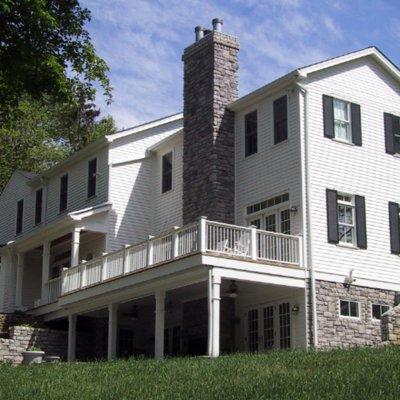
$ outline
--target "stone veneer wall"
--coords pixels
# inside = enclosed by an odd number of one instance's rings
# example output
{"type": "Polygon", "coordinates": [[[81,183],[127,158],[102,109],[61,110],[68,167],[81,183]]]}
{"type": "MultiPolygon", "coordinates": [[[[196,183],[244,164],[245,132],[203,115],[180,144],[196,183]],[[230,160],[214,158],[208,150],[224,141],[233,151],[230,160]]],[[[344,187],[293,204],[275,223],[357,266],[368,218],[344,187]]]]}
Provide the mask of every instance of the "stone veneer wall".
{"type": "Polygon", "coordinates": [[[202,39],[185,49],[183,57],[184,65],[184,109],[183,162],[183,224],[191,223],[204,214],[210,219],[230,223],[234,223],[234,113],[227,109],[227,105],[236,99],[238,95],[238,53],[239,47],[237,38],[213,31],[202,39]]]}
{"type": "Polygon", "coordinates": [[[5,339],[0,339],[0,362],[11,362],[14,364],[22,363],[22,357],[21,352],[32,346],[41,348],[45,353],[45,355],[58,356],[65,360],[67,351],[67,332],[63,331],[59,331],[41,328],[36,328],[21,326],[14,326],[9,329],[9,338],[5,339]]]}
{"type": "Polygon", "coordinates": [[[344,284],[317,280],[316,285],[317,316],[318,320],[318,347],[323,348],[376,345],[382,343],[381,330],[381,321],[372,319],[372,303],[386,304],[390,306],[394,305],[396,292],[390,291],[344,284]],[[340,317],[339,312],[339,299],[353,300],[360,302],[360,319],[352,318],[340,317]]]}
{"type": "Polygon", "coordinates": [[[400,305],[397,305],[392,309],[387,312],[382,316],[381,325],[382,340],[384,344],[391,344],[400,345],[400,305]]]}

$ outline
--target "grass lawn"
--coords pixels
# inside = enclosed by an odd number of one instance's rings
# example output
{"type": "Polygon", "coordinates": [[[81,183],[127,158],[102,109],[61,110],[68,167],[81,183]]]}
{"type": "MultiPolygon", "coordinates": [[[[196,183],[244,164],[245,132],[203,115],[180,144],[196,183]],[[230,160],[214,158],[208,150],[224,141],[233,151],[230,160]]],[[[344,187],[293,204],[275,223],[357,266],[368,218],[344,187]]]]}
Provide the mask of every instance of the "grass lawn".
{"type": "Polygon", "coordinates": [[[378,349],[337,350],[324,352],[309,352],[301,351],[273,352],[266,354],[224,356],[214,360],[203,358],[178,358],[159,361],[150,359],[133,359],[126,361],[66,364],[68,363],[13,367],[6,364],[0,365],[0,399],[14,400],[33,399],[102,399],[278,399],[400,399],[400,347],[387,347],[378,349]]]}

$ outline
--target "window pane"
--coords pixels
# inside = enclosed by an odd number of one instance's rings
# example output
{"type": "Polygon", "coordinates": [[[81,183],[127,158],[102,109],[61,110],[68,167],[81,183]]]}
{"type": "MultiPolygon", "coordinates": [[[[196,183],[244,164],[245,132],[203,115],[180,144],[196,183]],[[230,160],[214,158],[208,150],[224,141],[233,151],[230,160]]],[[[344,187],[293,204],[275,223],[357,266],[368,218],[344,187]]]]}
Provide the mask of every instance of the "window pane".
{"type": "Polygon", "coordinates": [[[356,302],[350,302],[350,316],[354,317],[358,317],[359,316],[358,309],[358,303],[356,302]]]}
{"type": "Polygon", "coordinates": [[[383,305],[381,307],[381,315],[382,315],[388,311],[389,310],[389,306],[383,305]]]}
{"type": "Polygon", "coordinates": [[[281,233],[288,234],[290,234],[291,227],[290,224],[290,212],[289,210],[285,210],[281,212],[281,233]]]}
{"type": "Polygon", "coordinates": [[[265,229],[268,231],[276,232],[276,223],[275,214],[271,214],[273,215],[266,216],[265,219],[265,229]]]}
{"type": "Polygon", "coordinates": [[[377,304],[373,304],[372,307],[372,315],[374,319],[380,319],[381,317],[381,306],[377,304]]]}
{"type": "Polygon", "coordinates": [[[274,127],[274,143],[276,144],[287,139],[288,130],[287,127],[287,96],[284,96],[274,101],[273,105],[274,127]]]}
{"type": "Polygon", "coordinates": [[[261,225],[261,220],[259,219],[255,219],[257,220],[252,220],[250,223],[250,225],[254,226],[258,229],[260,229],[261,225]]]}
{"type": "Polygon", "coordinates": [[[348,115],[348,103],[341,100],[335,99],[334,100],[334,118],[337,119],[344,121],[348,121],[349,120],[348,115]]]}
{"type": "Polygon", "coordinates": [[[257,121],[257,111],[253,111],[245,116],[245,156],[248,156],[257,152],[257,128],[258,130],[257,121]]]}
{"type": "Polygon", "coordinates": [[[340,314],[343,316],[349,316],[349,303],[350,302],[341,300],[340,303],[340,314]]]}
{"type": "Polygon", "coordinates": [[[345,223],[345,206],[340,204],[338,206],[338,219],[339,223],[345,223]]]}
{"type": "Polygon", "coordinates": [[[165,154],[162,158],[162,193],[166,192],[172,189],[172,152],[171,152],[167,154],[165,154]]]}

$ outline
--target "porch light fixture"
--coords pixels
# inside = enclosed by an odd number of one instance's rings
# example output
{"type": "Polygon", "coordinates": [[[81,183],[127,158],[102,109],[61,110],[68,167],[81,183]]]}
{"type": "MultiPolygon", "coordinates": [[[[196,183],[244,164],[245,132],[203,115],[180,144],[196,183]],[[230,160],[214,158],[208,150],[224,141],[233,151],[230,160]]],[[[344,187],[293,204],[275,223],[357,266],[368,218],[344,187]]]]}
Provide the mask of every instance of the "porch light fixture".
{"type": "Polygon", "coordinates": [[[237,298],[238,294],[238,287],[235,281],[236,280],[232,280],[230,285],[227,291],[225,292],[228,297],[233,298],[237,298]]]}
{"type": "Polygon", "coordinates": [[[290,209],[290,213],[297,213],[298,209],[297,206],[292,206],[290,209]]]}
{"type": "Polygon", "coordinates": [[[297,304],[294,304],[292,307],[292,312],[296,314],[299,312],[300,308],[301,307],[297,304]]]}

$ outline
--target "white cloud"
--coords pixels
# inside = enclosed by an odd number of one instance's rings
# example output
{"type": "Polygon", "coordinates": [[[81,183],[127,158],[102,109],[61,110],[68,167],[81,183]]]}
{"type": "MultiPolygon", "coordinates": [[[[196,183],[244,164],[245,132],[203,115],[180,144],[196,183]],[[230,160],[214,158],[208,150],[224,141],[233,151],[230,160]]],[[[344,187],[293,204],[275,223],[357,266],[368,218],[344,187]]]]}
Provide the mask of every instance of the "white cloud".
{"type": "Polygon", "coordinates": [[[111,2],[91,0],[84,0],[82,4],[91,10],[93,18],[88,27],[99,53],[109,64],[111,71],[111,81],[114,88],[114,103],[109,107],[102,106],[103,113],[110,113],[115,117],[118,127],[127,127],[148,120],[177,112],[182,109],[182,95],[183,89],[181,56],[184,48],[194,41],[194,26],[199,25],[210,27],[212,18],[219,17],[224,18],[224,31],[238,36],[241,45],[240,56],[240,94],[244,94],[297,67],[317,61],[331,55],[327,41],[321,38],[320,31],[336,32],[335,40],[340,31],[329,18],[321,20],[318,13],[310,11],[306,4],[299,0],[272,0],[264,1],[242,0],[213,2],[212,0],[168,0],[149,1],[143,0],[115,0],[111,2]]]}

